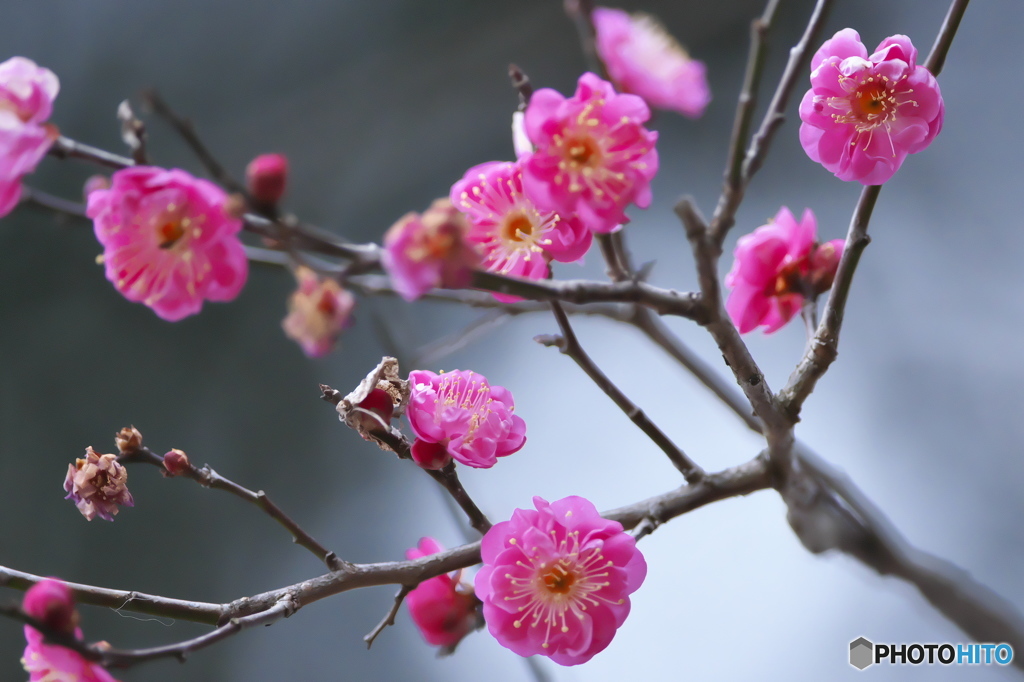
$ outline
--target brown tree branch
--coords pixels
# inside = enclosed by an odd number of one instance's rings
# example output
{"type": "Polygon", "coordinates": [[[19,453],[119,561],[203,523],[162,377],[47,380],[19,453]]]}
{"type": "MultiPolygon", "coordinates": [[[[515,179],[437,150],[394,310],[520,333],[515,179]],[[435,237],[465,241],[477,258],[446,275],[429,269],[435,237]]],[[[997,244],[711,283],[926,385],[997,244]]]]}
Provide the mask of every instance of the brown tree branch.
{"type": "MultiPolygon", "coordinates": [[[[342,560],[332,551],[328,550],[281,510],[262,490],[252,491],[220,475],[207,465],[199,468],[189,463],[181,476],[192,479],[204,487],[226,491],[237,497],[258,507],[292,534],[293,542],[305,548],[317,557],[332,571],[341,571],[350,565],[342,560]]],[[[148,447],[140,447],[135,450],[119,456],[118,460],[124,463],[146,463],[159,467],[162,471],[166,471],[163,457],[154,453],[148,447]]]]}
{"type": "Polygon", "coordinates": [[[554,346],[577,363],[598,387],[665,453],[676,468],[681,472],[688,483],[696,484],[706,475],[702,468],[687,456],[670,438],[603,373],[581,346],[565,312],[557,302],[552,301],[551,305],[553,313],[561,331],[561,336],[539,336],[534,339],[545,346],[554,346]]]}
{"type": "MultiPolygon", "coordinates": [[[[818,0],[801,39],[790,51],[790,58],[759,128],[751,140],[739,174],[734,166],[738,161],[737,146],[744,144],[743,140],[733,139],[726,175],[730,180],[726,183],[710,224],[711,243],[719,254],[726,236],[735,221],[735,215],[751,179],[763,163],[775,133],[784,121],[784,113],[790,96],[801,73],[805,71],[807,63],[833,0],[818,0]],[[732,180],[738,177],[739,182],[733,184],[732,180]]],[[[770,1],[761,20],[763,28],[753,30],[756,39],[751,46],[751,59],[748,66],[747,80],[754,89],[758,85],[761,69],[756,54],[761,49],[775,9],[770,1]]],[[[749,91],[745,88],[739,100],[734,136],[744,133],[748,127],[740,124],[746,106],[746,100],[755,96],[755,89],[749,91]]]]}
{"type": "Polygon", "coordinates": [[[367,646],[367,649],[370,649],[376,638],[383,632],[386,627],[394,625],[397,614],[405,598],[415,587],[411,587],[407,585],[403,585],[395,595],[392,606],[385,616],[363,639],[367,646]]]}
{"type": "MultiPolygon", "coordinates": [[[[881,189],[881,185],[864,188],[854,211],[836,276],[815,335],[779,397],[781,407],[794,421],[798,420],[802,405],[838,354],[839,337],[846,305],[853,278],[862,253],[870,241],[867,231],[872,212],[881,189]]],[[[934,76],[939,74],[968,4],[969,0],[953,0],[930,54],[925,63],[934,76]]]]}

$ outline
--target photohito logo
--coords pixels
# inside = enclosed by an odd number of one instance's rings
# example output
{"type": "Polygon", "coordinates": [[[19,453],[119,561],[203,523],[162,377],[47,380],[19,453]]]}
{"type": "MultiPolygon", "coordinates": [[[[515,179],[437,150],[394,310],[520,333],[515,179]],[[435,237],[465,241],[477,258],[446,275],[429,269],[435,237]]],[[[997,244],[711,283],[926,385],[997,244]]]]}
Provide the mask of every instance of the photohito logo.
{"type": "Polygon", "coordinates": [[[861,671],[874,664],[886,662],[892,665],[918,665],[922,664],[933,665],[1007,665],[1012,662],[1014,653],[1012,647],[1005,643],[946,643],[874,644],[863,636],[851,641],[849,647],[849,663],[861,671]]]}

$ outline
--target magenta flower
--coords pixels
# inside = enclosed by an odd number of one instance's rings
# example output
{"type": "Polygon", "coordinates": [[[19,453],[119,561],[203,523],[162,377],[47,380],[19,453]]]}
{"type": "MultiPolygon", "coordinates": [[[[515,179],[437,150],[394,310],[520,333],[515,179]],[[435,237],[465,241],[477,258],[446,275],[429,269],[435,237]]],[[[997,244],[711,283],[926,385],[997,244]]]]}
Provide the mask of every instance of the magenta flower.
{"type": "Polygon", "coordinates": [[[528,136],[537,149],[523,158],[523,187],[539,208],[570,215],[576,212],[586,227],[596,232],[608,232],[628,220],[623,210],[630,202],[645,209],[651,202],[650,182],[658,170],[658,158],[655,146],[658,135],[642,126],[651,117],[647,104],[637,95],[617,94],[611,84],[588,72],[580,77],[575,95],[567,99],[554,90],[545,88],[535,92],[525,113],[525,124],[528,136]]]}
{"type": "Polygon", "coordinates": [[[20,200],[22,177],[33,171],[58,136],[57,128],[45,122],[52,112],[52,106],[59,90],[59,81],[52,72],[23,57],[13,57],[0,64],[0,217],[10,213],[20,200]]]}
{"type": "Polygon", "coordinates": [[[516,509],[510,521],[496,523],[484,536],[481,547],[483,566],[475,578],[476,596],[483,601],[483,613],[490,633],[504,646],[522,656],[545,655],[561,665],[581,665],[607,647],[630,611],[629,596],[641,586],[647,573],[646,561],[620,523],[602,518],[593,504],[584,498],[572,496],[549,504],[539,497],[532,498],[537,511],[516,509]]]}
{"type": "Polygon", "coordinates": [[[54,631],[73,634],[78,626],[78,615],[76,610],[72,591],[62,580],[47,578],[35,584],[26,591],[22,604],[22,610],[54,631]]]}
{"type": "Polygon", "coordinates": [[[249,195],[260,207],[272,208],[279,202],[286,189],[289,167],[287,158],[280,154],[264,154],[256,157],[246,166],[246,188],[249,195]]]}
{"type": "Polygon", "coordinates": [[[84,517],[91,522],[96,516],[112,522],[119,511],[118,505],[130,507],[134,506],[134,500],[127,487],[127,469],[117,461],[116,455],[110,454],[97,454],[91,446],[86,448],[85,458],[76,459],[75,463],[69,465],[63,489],[68,493],[64,499],[72,499],[84,517]]]}
{"type": "MultiPolygon", "coordinates": [[[[460,583],[461,570],[425,580],[408,594],[405,601],[413,621],[429,645],[445,647],[453,647],[477,626],[476,600],[471,589],[460,583]]],[[[406,551],[407,560],[417,559],[441,552],[445,549],[434,538],[422,537],[417,547],[406,551]]]]}
{"type": "Polygon", "coordinates": [[[622,10],[598,7],[591,14],[596,34],[596,49],[612,80],[620,91],[635,94],[641,97],[652,107],[675,111],[692,118],[700,117],[711,99],[704,63],[690,58],[686,51],[655,17],[640,13],[631,15],[622,10]]]}
{"type": "MultiPolygon", "coordinates": [[[[487,270],[532,279],[543,279],[549,275],[549,259],[571,263],[582,258],[592,242],[592,235],[575,215],[540,209],[523,190],[523,169],[519,162],[489,162],[472,167],[451,189],[451,202],[469,216],[472,225],[468,239],[477,245],[484,255],[484,265],[487,270]]],[[[494,294],[500,300],[519,300],[514,297],[494,294]]]]}
{"type": "Polygon", "coordinates": [[[384,251],[382,255],[382,265],[389,275],[394,288],[406,301],[413,301],[434,288],[463,288],[470,284],[473,271],[481,264],[481,257],[468,240],[469,222],[463,214],[453,207],[448,198],[436,199],[423,215],[412,212],[406,214],[388,230],[384,237],[384,251]]]}
{"type": "Polygon", "coordinates": [[[165,320],[176,321],[200,311],[204,300],[229,301],[237,297],[247,279],[248,263],[238,233],[242,227],[241,221],[225,212],[226,194],[211,182],[195,178],[182,170],[151,167],[133,167],[114,172],[111,188],[92,191],[88,196],[87,215],[94,219],[96,237],[104,247],[103,259],[107,278],[129,300],[144,303],[165,320]]]}
{"type": "MultiPolygon", "coordinates": [[[[24,632],[27,642],[21,663],[30,676],[29,682],[117,682],[102,666],[84,659],[79,653],[58,645],[45,644],[43,634],[26,624],[24,632]]],[[[22,606],[24,612],[57,631],[64,632],[82,640],[82,631],[77,626],[78,616],[74,606],[73,595],[65,583],[55,579],[46,579],[36,584],[26,592],[22,606]]]]}
{"type": "Polygon", "coordinates": [[[438,458],[439,445],[447,454],[465,465],[478,468],[491,468],[499,457],[508,456],[522,448],[526,440],[524,419],[514,414],[514,401],[511,392],[503,387],[490,385],[485,377],[474,372],[457,370],[448,373],[436,374],[429,371],[418,370],[410,373],[409,380],[411,393],[407,410],[407,415],[416,438],[412,446],[412,454],[418,463],[431,462],[443,466],[446,462],[444,457],[438,458]]]}
{"type": "Polygon", "coordinates": [[[343,330],[349,325],[352,311],[355,306],[355,297],[340,286],[336,280],[329,278],[322,279],[309,268],[300,265],[294,272],[299,285],[288,301],[289,313],[281,324],[287,337],[297,342],[308,357],[321,357],[331,352],[343,330]]]}
{"type": "Polygon", "coordinates": [[[811,89],[805,95],[800,106],[800,141],[808,156],[844,181],[856,180],[864,185],[881,185],[890,179],[908,155],[925,150],[942,128],[944,105],[937,81],[925,67],[916,64],[917,51],[907,36],[897,35],[886,38],[870,57],[855,30],[847,28],[838,32],[815,53],[811,63],[811,89]]]}
{"type": "Polygon", "coordinates": [[[830,288],[845,244],[844,240],[833,240],[821,245],[816,244],[816,219],[811,209],[805,209],[801,222],[797,222],[788,208],[782,206],[773,221],[738,239],[733,266],[725,280],[726,287],[733,288],[724,306],[740,332],[746,333],[760,326],[765,326],[765,334],[777,331],[798,313],[807,297],[815,297],[830,288]]]}

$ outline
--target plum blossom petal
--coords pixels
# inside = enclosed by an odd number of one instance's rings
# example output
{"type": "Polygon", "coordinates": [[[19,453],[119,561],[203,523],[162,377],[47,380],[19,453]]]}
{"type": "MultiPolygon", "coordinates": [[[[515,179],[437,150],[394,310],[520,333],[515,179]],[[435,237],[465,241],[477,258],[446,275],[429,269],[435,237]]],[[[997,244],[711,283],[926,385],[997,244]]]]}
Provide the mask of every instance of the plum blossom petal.
{"type": "Polygon", "coordinates": [[[481,600],[489,632],[504,646],[522,656],[545,655],[561,665],[583,664],[608,646],[630,611],[629,596],[641,586],[648,568],[632,537],[624,532],[620,523],[602,518],[593,504],[584,498],[573,496],[550,503],[539,497],[533,499],[535,509],[516,509],[509,521],[497,523],[485,534],[481,547],[483,566],[474,580],[477,597],[481,600]]]}
{"type": "Polygon", "coordinates": [[[536,151],[522,157],[524,190],[540,209],[560,212],[563,216],[578,214],[586,227],[595,232],[608,232],[629,221],[623,210],[631,203],[645,209],[651,201],[650,182],[658,170],[657,133],[647,130],[643,124],[651,117],[647,104],[637,95],[616,93],[612,85],[592,73],[585,73],[579,78],[575,94],[569,99],[546,87],[535,92],[525,113],[525,129],[536,151]]]}
{"type": "MultiPolygon", "coordinates": [[[[484,267],[489,271],[532,279],[545,279],[550,272],[548,261],[571,262],[580,260],[591,245],[592,234],[575,215],[540,208],[524,190],[522,165],[518,162],[490,162],[471,167],[451,189],[451,203],[467,215],[472,225],[468,238],[484,255],[484,267]]],[[[519,300],[506,295],[494,294],[500,300],[519,300]]]]}
{"type": "Polygon", "coordinates": [[[140,166],[114,172],[109,189],[98,189],[88,194],[87,215],[94,220],[96,237],[104,247],[105,276],[128,300],[144,303],[165,320],[176,321],[200,311],[204,300],[229,301],[237,297],[247,279],[248,263],[238,234],[243,224],[225,210],[227,195],[213,183],[194,177],[182,170],[140,166]]]}
{"type": "Polygon", "coordinates": [[[514,403],[511,392],[499,386],[491,386],[485,377],[474,372],[457,370],[441,374],[420,370],[410,372],[409,380],[411,392],[406,414],[417,440],[413,445],[414,454],[418,451],[424,460],[437,460],[437,448],[424,447],[430,443],[443,445],[449,455],[465,465],[478,468],[490,468],[497,462],[497,458],[510,455],[522,448],[526,440],[526,422],[514,413],[514,403]]]}
{"type": "Polygon", "coordinates": [[[711,98],[704,64],[691,58],[673,36],[669,34],[656,18],[640,13],[631,15],[622,10],[598,7],[591,14],[595,29],[597,51],[608,71],[610,77],[620,91],[640,96],[652,107],[675,111],[692,118],[701,117],[711,98]]]}
{"type": "Polygon", "coordinates": [[[321,278],[309,268],[300,265],[294,272],[299,285],[288,301],[289,314],[281,323],[287,337],[298,343],[308,357],[321,357],[331,352],[343,330],[349,325],[352,311],[355,306],[355,297],[332,278],[321,278]]]}
{"type": "Polygon", "coordinates": [[[0,64],[0,218],[14,209],[21,197],[21,183],[23,176],[33,172],[58,136],[57,128],[46,123],[52,111],[53,102],[59,91],[59,81],[52,72],[23,57],[13,57],[0,64]]]}
{"type": "MultiPolygon", "coordinates": [[[[444,647],[453,647],[478,625],[477,602],[471,589],[460,582],[461,570],[453,573],[440,575],[422,582],[406,596],[405,602],[413,621],[428,644],[444,647]]],[[[406,550],[406,559],[414,560],[444,551],[444,547],[433,538],[423,537],[417,547],[406,550]]]]}
{"type": "Polygon", "coordinates": [[[412,212],[405,215],[385,233],[382,265],[389,275],[396,291],[407,301],[414,301],[435,287],[462,288],[470,284],[473,272],[481,263],[481,257],[469,239],[470,222],[447,198],[436,200],[422,215],[412,212]]]}
{"type": "Polygon", "coordinates": [[[799,223],[787,207],[782,207],[772,221],[739,239],[735,250],[733,267],[725,278],[725,285],[732,289],[724,306],[741,334],[763,326],[766,334],[777,331],[798,313],[807,297],[815,297],[830,288],[845,242],[841,240],[833,240],[819,246],[816,242],[817,221],[809,208],[805,210],[799,223]]]}
{"type": "Polygon", "coordinates": [[[903,163],[908,154],[920,152],[930,144],[941,130],[944,114],[944,106],[937,81],[925,67],[916,64],[917,51],[907,36],[897,35],[885,39],[870,57],[855,30],[845,28],[825,42],[812,59],[811,87],[800,103],[800,141],[809,157],[843,180],[855,180],[864,185],[878,185],[886,183],[903,163]]]}

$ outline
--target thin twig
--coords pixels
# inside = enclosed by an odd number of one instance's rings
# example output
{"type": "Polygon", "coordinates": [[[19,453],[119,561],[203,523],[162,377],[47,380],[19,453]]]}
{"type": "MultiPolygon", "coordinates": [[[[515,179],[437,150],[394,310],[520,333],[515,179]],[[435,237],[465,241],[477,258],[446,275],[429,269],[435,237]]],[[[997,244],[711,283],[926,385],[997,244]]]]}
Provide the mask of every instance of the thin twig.
{"type": "MultiPolygon", "coordinates": [[[[351,568],[351,564],[341,559],[332,551],[328,550],[281,510],[263,491],[252,491],[220,475],[207,465],[199,469],[190,463],[181,475],[197,482],[204,487],[226,491],[248,502],[257,506],[286,529],[292,536],[295,543],[310,551],[332,571],[343,571],[351,568]]],[[[165,470],[162,457],[143,446],[131,452],[118,456],[119,461],[127,463],[138,462],[150,464],[165,470]]]]}
{"type": "Polygon", "coordinates": [[[405,597],[415,588],[407,585],[402,585],[394,597],[394,601],[389,611],[385,616],[363,639],[367,646],[367,650],[371,648],[374,641],[385,628],[394,625],[397,614],[405,597]]]}
{"type": "Polygon", "coordinates": [[[609,78],[606,68],[597,51],[595,30],[592,20],[593,5],[592,0],[564,0],[563,6],[567,15],[573,22],[577,30],[582,50],[589,70],[606,80],[609,78]]]}
{"type": "Polygon", "coordinates": [[[426,345],[421,347],[415,351],[411,365],[417,367],[434,366],[442,359],[474,342],[509,321],[514,313],[497,308],[477,317],[469,324],[426,345]]]}
{"type": "Polygon", "coordinates": [[[496,273],[479,271],[474,274],[473,287],[535,300],[558,301],[579,304],[602,302],[627,302],[640,303],[664,315],[675,315],[701,322],[705,321],[706,311],[699,294],[660,288],[643,282],[628,281],[622,282],[602,282],[587,280],[529,280],[503,276],[496,273]]]}
{"type": "Polygon", "coordinates": [[[189,654],[222,641],[242,631],[259,625],[268,626],[283,618],[287,618],[299,608],[287,591],[272,606],[250,615],[232,618],[212,631],[198,637],[173,644],[144,649],[108,649],[100,651],[100,661],[104,666],[121,668],[161,658],[175,658],[183,663],[189,654]]]}
{"type": "Polygon", "coordinates": [[[533,87],[528,76],[522,70],[518,65],[511,63],[508,68],[508,73],[512,86],[517,90],[520,100],[519,110],[524,112],[528,105],[533,93],[533,87]]]}
{"type": "Polygon", "coordinates": [[[135,165],[132,159],[105,151],[101,149],[80,143],[64,136],[60,136],[49,150],[49,155],[62,159],[73,158],[82,159],[108,168],[121,169],[135,165]]]}
{"type": "Polygon", "coordinates": [[[203,166],[213,179],[232,192],[247,196],[245,186],[234,178],[224,167],[209,150],[197,133],[192,121],[177,114],[156,90],[147,90],[142,96],[147,105],[158,115],[170,124],[192,150],[203,166]]]}
{"type": "Polygon", "coordinates": [[[551,305],[553,313],[561,331],[561,336],[539,336],[534,339],[545,346],[554,346],[577,363],[598,387],[665,453],[676,468],[681,472],[688,483],[694,484],[698,482],[706,475],[702,468],[692,460],[617,387],[599,368],[581,346],[565,312],[557,302],[552,301],[551,305]]]}
{"type": "MultiPolygon", "coordinates": [[[[371,586],[416,584],[433,577],[480,563],[480,541],[414,560],[352,565],[350,570],[329,573],[269,592],[241,598],[225,604],[194,602],[70,582],[64,583],[71,589],[79,603],[95,605],[195,622],[222,625],[230,620],[266,611],[286,596],[290,596],[296,608],[342,592],[371,586]]],[[[742,496],[771,486],[765,459],[758,457],[744,464],[706,476],[699,482],[604,513],[603,517],[620,522],[627,531],[646,519],[654,519],[660,524],[704,506],[728,498],[742,496]]],[[[23,590],[47,578],[0,566],[0,585],[23,590]]]]}
{"type": "Polygon", "coordinates": [[[79,218],[86,218],[85,205],[81,203],[67,200],[31,187],[23,186],[20,202],[25,203],[29,203],[67,215],[79,218]]]}
{"type": "MultiPolygon", "coordinates": [[[[818,0],[800,40],[790,51],[790,57],[757,133],[752,137],[740,174],[740,182],[734,186],[727,182],[710,223],[711,242],[720,251],[729,229],[734,225],[735,214],[743,198],[747,185],[763,163],[773,136],[784,121],[784,113],[790,96],[801,73],[806,70],[806,65],[833,0],[818,0]]],[[[774,10],[770,0],[762,20],[768,19],[762,30],[754,35],[762,42],[769,27],[768,23],[774,10]]],[[[734,171],[735,154],[731,154],[727,170],[727,177],[731,177],[734,171]]],[[[741,94],[737,116],[739,121],[745,102],[741,94]]],[[[752,44],[752,53],[761,48],[752,44]]],[[[752,58],[751,64],[757,69],[756,61],[752,58]]],[[[757,84],[756,78],[752,78],[754,88],[757,84]]]]}
{"type": "Polygon", "coordinates": [[[492,525],[483,513],[467,493],[459,480],[455,467],[456,463],[452,462],[440,470],[425,470],[428,474],[444,487],[466,515],[472,527],[482,535],[486,533],[492,525]]]}

